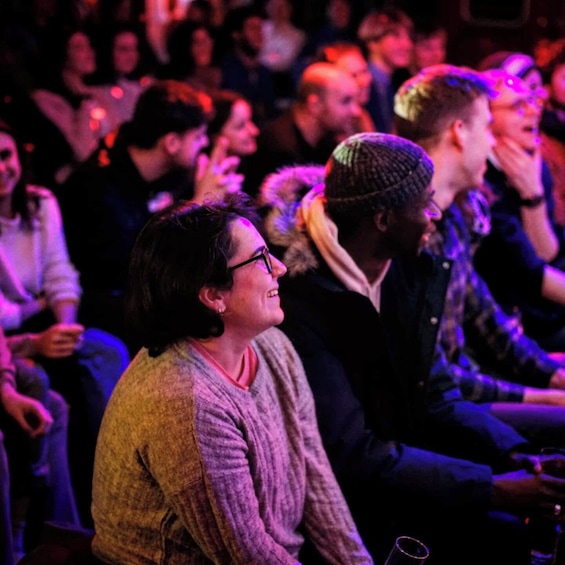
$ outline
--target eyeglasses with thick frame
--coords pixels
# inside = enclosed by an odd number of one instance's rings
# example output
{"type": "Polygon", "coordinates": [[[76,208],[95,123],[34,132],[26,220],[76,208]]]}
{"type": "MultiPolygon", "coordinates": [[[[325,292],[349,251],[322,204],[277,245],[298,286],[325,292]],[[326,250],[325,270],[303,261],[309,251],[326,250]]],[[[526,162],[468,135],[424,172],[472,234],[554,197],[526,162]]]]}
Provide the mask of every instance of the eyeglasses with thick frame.
{"type": "Polygon", "coordinates": [[[256,255],[247,260],[230,267],[228,267],[228,271],[232,271],[239,268],[258,260],[262,259],[269,275],[273,273],[273,267],[269,250],[267,247],[264,247],[259,254],[256,255]]]}
{"type": "Polygon", "coordinates": [[[542,111],[545,102],[543,98],[539,96],[532,95],[524,98],[519,98],[508,104],[500,104],[494,103],[491,105],[491,109],[509,110],[517,113],[521,115],[525,115],[528,109],[532,108],[537,111],[542,111]]]}

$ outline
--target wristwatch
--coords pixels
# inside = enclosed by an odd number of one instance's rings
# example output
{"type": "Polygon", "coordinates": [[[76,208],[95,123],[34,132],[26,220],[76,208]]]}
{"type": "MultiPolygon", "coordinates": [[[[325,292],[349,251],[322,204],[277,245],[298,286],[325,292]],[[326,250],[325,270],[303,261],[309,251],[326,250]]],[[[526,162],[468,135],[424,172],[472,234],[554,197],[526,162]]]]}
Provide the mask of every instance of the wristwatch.
{"type": "Polygon", "coordinates": [[[540,194],[535,196],[527,198],[523,198],[519,199],[520,206],[529,208],[533,208],[537,207],[542,204],[545,200],[545,194],[540,194]]]}

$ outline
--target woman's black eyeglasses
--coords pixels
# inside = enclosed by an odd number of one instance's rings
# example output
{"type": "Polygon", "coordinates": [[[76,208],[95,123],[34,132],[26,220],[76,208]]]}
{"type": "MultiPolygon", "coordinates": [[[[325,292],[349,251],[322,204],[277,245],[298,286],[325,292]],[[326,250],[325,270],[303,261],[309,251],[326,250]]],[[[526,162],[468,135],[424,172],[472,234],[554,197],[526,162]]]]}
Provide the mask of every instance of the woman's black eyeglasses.
{"type": "Polygon", "coordinates": [[[270,254],[268,248],[264,247],[259,254],[254,256],[247,260],[230,267],[228,267],[229,272],[239,268],[258,260],[258,259],[262,259],[265,265],[267,271],[270,275],[273,271],[273,267],[270,254]]]}

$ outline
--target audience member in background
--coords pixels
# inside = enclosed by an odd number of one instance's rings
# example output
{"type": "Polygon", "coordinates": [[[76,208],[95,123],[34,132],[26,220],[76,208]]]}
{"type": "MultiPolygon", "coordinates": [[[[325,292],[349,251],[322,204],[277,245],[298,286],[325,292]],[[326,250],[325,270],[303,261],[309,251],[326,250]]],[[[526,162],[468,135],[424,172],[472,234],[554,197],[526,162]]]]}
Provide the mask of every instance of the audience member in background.
{"type": "Polygon", "coordinates": [[[413,46],[411,37],[413,26],[411,19],[402,11],[395,8],[371,11],[362,20],[358,29],[358,38],[362,45],[369,63],[369,68],[372,77],[371,90],[371,98],[367,107],[375,124],[377,131],[391,133],[393,125],[393,119],[394,95],[398,87],[409,75],[409,67],[411,63],[413,46]]]}
{"type": "Polygon", "coordinates": [[[412,36],[413,42],[413,49],[412,60],[409,69],[411,74],[414,75],[424,68],[445,63],[447,54],[447,43],[448,37],[446,29],[439,24],[426,21],[420,21],[416,20],[412,36]]]}
{"type": "Polygon", "coordinates": [[[360,112],[359,116],[351,125],[351,129],[340,134],[336,139],[336,143],[355,133],[375,131],[375,125],[367,108],[370,99],[371,89],[371,76],[366,59],[364,57],[361,49],[356,43],[341,42],[337,42],[326,46],[322,49],[319,57],[319,61],[332,63],[342,70],[349,73],[352,78],[356,81],[358,88],[358,101],[360,108],[360,112]]]}
{"type": "MultiPolygon", "coordinates": [[[[219,137],[226,139],[226,155],[231,156],[236,156],[239,160],[237,171],[245,176],[250,167],[249,159],[257,150],[257,139],[259,131],[252,118],[252,109],[249,103],[243,96],[236,92],[228,90],[218,90],[210,92],[214,110],[213,116],[209,122],[207,131],[211,146],[215,145],[219,137]]],[[[235,185],[233,189],[239,189],[240,185],[235,185]]]]}
{"type": "Polygon", "coordinates": [[[143,89],[150,84],[155,65],[155,57],[152,53],[143,35],[134,24],[122,23],[104,31],[98,50],[98,65],[97,71],[91,78],[90,83],[96,85],[96,93],[103,101],[104,106],[112,117],[116,127],[132,118],[136,102],[143,89]]]}
{"type": "Polygon", "coordinates": [[[295,94],[292,70],[297,61],[299,55],[305,44],[307,36],[305,32],[294,25],[292,20],[293,6],[291,0],[267,0],[266,7],[267,18],[263,22],[263,42],[260,54],[260,61],[274,72],[275,93],[277,109],[281,111],[287,107],[295,94]]]}
{"type": "Polygon", "coordinates": [[[281,166],[295,164],[324,164],[327,160],[336,144],[336,139],[352,128],[355,121],[359,119],[361,111],[358,100],[358,86],[349,73],[340,69],[334,64],[318,62],[310,65],[305,69],[297,89],[297,95],[291,107],[280,116],[262,127],[257,141],[258,150],[249,160],[249,165],[244,183],[244,190],[254,197],[265,177],[281,166]]]}
{"type": "Polygon", "coordinates": [[[0,32],[0,117],[19,132],[26,145],[33,148],[31,163],[35,181],[46,186],[52,186],[55,173],[61,164],[56,164],[56,156],[63,160],[71,158],[71,149],[63,134],[55,124],[44,115],[30,97],[30,93],[36,88],[40,64],[40,50],[38,38],[24,25],[13,24],[4,26],[0,32]]]}
{"type": "Polygon", "coordinates": [[[2,491],[0,514],[0,555],[4,564],[12,564],[27,551],[39,543],[38,535],[44,520],[56,520],[70,525],[81,526],[71,481],[67,451],[68,419],[68,407],[62,397],[49,388],[49,378],[41,367],[27,359],[15,359],[9,348],[17,349],[22,336],[14,336],[8,340],[0,327],[0,425],[2,440],[0,459],[6,460],[6,466],[0,473],[0,480],[2,491]]]}
{"type": "Polygon", "coordinates": [[[484,177],[484,188],[491,202],[491,231],[481,241],[474,255],[475,267],[487,283],[494,297],[507,313],[514,313],[520,318],[526,334],[533,338],[547,351],[565,352],[565,273],[561,270],[565,240],[564,229],[553,221],[553,200],[551,175],[541,156],[538,132],[541,109],[540,99],[518,77],[499,70],[485,71],[496,94],[491,101],[492,131],[497,141],[488,160],[488,167],[484,177]]]}
{"type": "Polygon", "coordinates": [[[222,74],[221,87],[239,92],[251,103],[253,110],[253,117],[259,127],[277,114],[274,77],[273,71],[261,62],[260,54],[263,46],[263,13],[253,4],[235,8],[227,13],[223,29],[232,41],[221,59],[221,68],[222,74]]]}
{"type": "Polygon", "coordinates": [[[128,322],[144,346],[121,379],[106,412],[96,452],[96,471],[93,487],[93,509],[96,531],[93,543],[94,554],[107,562],[147,563],[147,557],[162,563],[210,562],[246,565],[250,563],[297,563],[304,540],[309,539],[328,564],[371,564],[331,469],[319,435],[312,398],[301,362],[287,338],[275,327],[283,320],[277,289],[286,267],[271,255],[256,227],[258,220],[243,202],[200,204],[184,201],[156,214],[143,229],[132,250],[127,299],[128,322]]]}
{"type": "Polygon", "coordinates": [[[85,31],[74,29],[54,33],[48,44],[40,45],[44,55],[44,68],[43,79],[38,82],[38,87],[30,94],[39,109],[63,134],[71,152],[55,154],[52,150],[49,155],[56,163],[58,168],[50,188],[57,194],[58,187],[68,176],[78,163],[85,161],[97,147],[100,140],[118,124],[93,88],[86,83],[86,78],[96,71],[96,56],[89,36],[85,31]]]}
{"type": "Polygon", "coordinates": [[[498,51],[491,54],[480,61],[477,67],[478,71],[485,71],[494,69],[498,69],[523,80],[527,87],[531,90],[533,94],[543,100],[546,96],[546,92],[543,85],[543,77],[540,69],[533,58],[529,55],[521,52],[502,51],[498,51]]]}
{"type": "Polygon", "coordinates": [[[89,522],[90,488],[95,441],[104,409],[115,384],[130,358],[125,345],[116,337],[100,330],[77,323],[81,292],[78,273],[69,259],[59,206],[53,193],[45,188],[26,184],[25,154],[15,133],[6,124],[0,123],[0,153],[3,172],[0,178],[0,323],[6,332],[23,334],[13,355],[35,359],[46,369],[53,389],[61,393],[72,409],[69,431],[71,467],[81,516],[85,525],[89,522]]]}
{"type": "Polygon", "coordinates": [[[96,161],[87,162],[70,177],[61,190],[60,201],[71,258],[80,272],[83,293],[80,318],[85,324],[103,328],[124,339],[133,355],[140,346],[129,339],[123,324],[123,297],[129,253],[140,230],[154,212],[164,207],[180,196],[188,196],[200,201],[206,193],[224,192],[234,183],[239,186],[242,178],[234,173],[240,159],[226,156],[227,141],[223,138],[218,139],[209,159],[200,151],[209,144],[205,126],[213,108],[210,97],[180,81],[155,81],[143,92],[138,101],[132,121],[123,125],[113,147],[100,152],[96,161]],[[195,183],[191,183],[195,167],[195,183]]]}
{"type": "Polygon", "coordinates": [[[337,42],[346,42],[355,43],[357,39],[357,10],[358,4],[352,0],[328,0],[325,11],[325,18],[322,24],[318,26],[313,30],[308,29],[307,41],[295,64],[292,72],[295,84],[297,84],[305,68],[315,60],[319,52],[324,46],[337,42]]]}
{"type": "Polygon", "coordinates": [[[221,83],[221,71],[215,60],[215,36],[210,28],[201,23],[185,20],[175,24],[170,30],[167,39],[168,62],[159,72],[160,78],[171,79],[182,81],[196,88],[208,91],[219,88],[221,83]]]}
{"type": "Polygon", "coordinates": [[[539,448],[549,445],[565,445],[565,370],[524,333],[515,319],[505,315],[492,296],[486,284],[474,269],[470,233],[455,200],[481,184],[488,156],[494,145],[489,106],[490,85],[480,73],[458,67],[440,65],[427,67],[402,85],[395,96],[395,128],[398,134],[422,146],[434,164],[434,201],[442,211],[442,219],[436,223],[437,230],[429,237],[426,247],[429,251],[451,259],[453,263],[439,334],[439,343],[464,396],[476,402],[488,402],[490,412],[516,429],[539,448]],[[550,404],[561,405],[536,407],[531,404],[550,404]]]}
{"type": "Polygon", "coordinates": [[[548,98],[544,106],[540,124],[541,150],[544,158],[548,165],[554,181],[553,192],[555,203],[555,219],[561,226],[565,226],[565,41],[561,40],[559,47],[548,60],[543,70],[545,86],[548,94],[548,98]]]}
{"type": "Polygon", "coordinates": [[[281,255],[290,273],[278,282],[285,318],[279,327],[288,335],[301,357],[315,400],[319,427],[328,456],[361,534],[376,563],[382,563],[393,540],[400,533],[416,536],[429,546],[435,565],[460,564],[530,564],[524,517],[530,513],[552,515],[556,497],[565,499],[565,482],[527,470],[533,461],[522,454],[531,448],[522,436],[475,404],[464,400],[436,344],[451,269],[448,260],[419,251],[440,215],[432,199],[433,164],[421,148],[407,140],[387,134],[361,132],[338,144],[326,166],[323,181],[300,199],[305,183],[275,184],[269,176],[260,193],[273,208],[265,223],[268,244],[284,249],[281,255]]]}

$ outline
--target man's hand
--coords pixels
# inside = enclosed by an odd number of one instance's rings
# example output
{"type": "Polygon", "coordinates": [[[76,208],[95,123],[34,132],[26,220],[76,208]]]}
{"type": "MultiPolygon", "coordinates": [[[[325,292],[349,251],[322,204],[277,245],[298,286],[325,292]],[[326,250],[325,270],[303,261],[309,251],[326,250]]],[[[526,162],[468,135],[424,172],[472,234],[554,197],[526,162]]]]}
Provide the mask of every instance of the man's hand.
{"type": "Polygon", "coordinates": [[[214,145],[210,157],[203,153],[198,156],[195,178],[195,187],[193,200],[200,203],[204,202],[205,199],[216,196],[221,198],[228,192],[234,192],[240,190],[244,179],[243,175],[235,172],[241,160],[236,156],[227,156],[227,150],[228,142],[226,138],[219,136],[214,145]]]}

